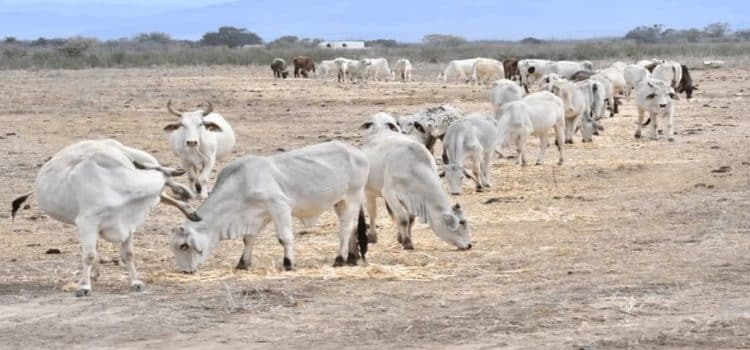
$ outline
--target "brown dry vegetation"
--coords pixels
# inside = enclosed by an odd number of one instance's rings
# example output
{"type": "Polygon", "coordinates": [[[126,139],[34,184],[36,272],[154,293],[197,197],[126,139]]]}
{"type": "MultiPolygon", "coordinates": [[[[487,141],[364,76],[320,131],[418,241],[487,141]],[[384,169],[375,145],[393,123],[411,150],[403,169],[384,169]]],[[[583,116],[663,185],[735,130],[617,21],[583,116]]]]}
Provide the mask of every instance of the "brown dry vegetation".
{"type": "MultiPolygon", "coordinates": [[[[415,251],[402,251],[396,242],[395,229],[383,211],[379,221],[381,241],[370,249],[369,266],[331,268],[336,244],[334,215],[325,215],[317,228],[296,228],[297,271],[280,272],[281,249],[268,226],[259,240],[253,267],[247,271],[232,270],[241,252],[241,241],[224,242],[196,275],[178,274],[165,244],[169,229],[183,220],[175,208],[158,206],[136,237],[136,264],[147,286],[143,294],[128,291],[125,268],[116,264],[118,252],[110,243],[99,241],[100,275],[89,298],[72,297],[81,266],[76,231],[45,216],[34,202],[12,224],[7,211],[0,212],[0,334],[1,348],[205,348],[223,346],[230,348],[339,348],[346,345],[367,348],[451,347],[456,348],[746,348],[750,346],[750,137],[748,69],[730,68],[693,74],[702,87],[693,102],[679,101],[676,120],[677,142],[633,140],[635,108],[627,102],[620,117],[604,120],[605,132],[591,144],[576,143],[566,149],[567,164],[555,166],[556,150],[549,149],[547,166],[519,168],[506,159],[495,162],[492,191],[477,194],[466,184],[467,194],[453,198],[465,207],[476,244],[473,250],[460,252],[440,241],[421,223],[415,231],[415,251]],[[54,247],[62,254],[44,254],[54,247]]],[[[1,196],[4,203],[31,189],[38,167],[61,147],[82,139],[111,137],[154,154],[165,163],[176,165],[161,127],[172,119],[163,106],[169,98],[191,107],[208,97],[234,126],[240,142],[235,154],[269,154],[335,138],[359,144],[358,126],[367,114],[382,110],[399,114],[450,101],[466,111],[489,109],[484,88],[432,83],[437,66],[423,67],[417,83],[373,83],[357,86],[322,80],[273,80],[267,67],[240,67],[59,71],[6,71],[0,81],[0,155],[1,196]]],[[[530,156],[536,157],[537,141],[531,141],[530,156]]]]}

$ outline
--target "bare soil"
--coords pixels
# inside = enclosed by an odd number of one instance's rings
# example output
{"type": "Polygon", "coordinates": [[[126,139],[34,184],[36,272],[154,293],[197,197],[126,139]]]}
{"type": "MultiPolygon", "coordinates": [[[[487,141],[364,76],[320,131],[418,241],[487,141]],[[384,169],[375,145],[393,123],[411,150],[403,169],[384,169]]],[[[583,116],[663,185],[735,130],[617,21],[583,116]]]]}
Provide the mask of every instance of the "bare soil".
{"type": "MultiPolygon", "coordinates": [[[[76,230],[45,216],[34,202],[12,223],[9,210],[0,212],[0,348],[342,348],[550,348],[561,349],[664,348],[749,348],[750,344],[750,111],[748,69],[727,68],[693,73],[701,88],[691,102],[679,100],[675,121],[677,142],[634,140],[636,112],[632,101],[626,103],[620,116],[604,120],[605,131],[590,144],[577,143],[566,148],[567,164],[555,166],[556,149],[549,149],[546,166],[517,167],[510,158],[494,163],[493,189],[476,194],[467,182],[464,195],[452,198],[464,206],[476,244],[470,251],[458,251],[437,239],[423,223],[416,226],[414,251],[403,251],[396,242],[395,229],[383,210],[379,220],[381,241],[371,248],[368,266],[332,268],[337,225],[333,215],[325,215],[317,228],[297,228],[297,270],[281,272],[282,251],[269,225],[255,249],[255,265],[248,271],[233,270],[242,249],[241,241],[225,242],[194,276],[178,273],[166,245],[168,231],[183,220],[179,211],[162,205],[156,208],[136,237],[136,265],[147,285],[142,294],[128,290],[125,267],[117,265],[117,250],[110,243],[99,240],[100,275],[89,298],[73,297],[81,265],[76,230]],[[45,254],[55,248],[61,254],[45,254]]],[[[266,155],[332,139],[359,144],[358,128],[365,116],[381,110],[400,115],[450,101],[465,111],[489,110],[485,88],[435,83],[429,69],[413,83],[371,83],[361,86],[311,79],[274,80],[268,67],[203,67],[199,68],[59,71],[5,71],[0,82],[0,197],[8,206],[13,197],[31,189],[39,167],[59,149],[78,140],[109,137],[151,152],[165,164],[177,165],[162,127],[173,119],[164,108],[168,98],[183,108],[192,108],[207,97],[233,125],[240,140],[235,155],[266,155]]],[[[539,142],[532,140],[528,154],[535,159],[539,142]]]]}

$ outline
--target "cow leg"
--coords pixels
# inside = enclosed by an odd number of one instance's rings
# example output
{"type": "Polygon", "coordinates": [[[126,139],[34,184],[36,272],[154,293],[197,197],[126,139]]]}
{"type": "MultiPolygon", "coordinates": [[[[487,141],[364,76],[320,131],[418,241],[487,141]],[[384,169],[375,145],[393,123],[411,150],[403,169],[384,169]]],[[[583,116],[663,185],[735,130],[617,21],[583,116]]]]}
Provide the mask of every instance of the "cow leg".
{"type": "Polygon", "coordinates": [[[243,237],[244,247],[243,252],[235,268],[239,270],[247,270],[252,264],[252,252],[256,237],[256,234],[245,234],[243,237]]]}
{"type": "Polygon", "coordinates": [[[79,231],[79,239],[82,250],[82,275],[79,284],[78,289],[75,294],[78,297],[86,296],[90,295],[91,287],[91,274],[92,268],[96,261],[97,257],[96,245],[98,234],[97,224],[83,220],[75,220],[79,231]]]}
{"type": "Polygon", "coordinates": [[[659,139],[658,138],[657,130],[658,126],[658,119],[659,119],[657,114],[652,112],[649,112],[651,121],[651,127],[650,139],[655,140],[659,139]]]}
{"type": "Polygon", "coordinates": [[[406,209],[395,196],[388,193],[384,193],[384,197],[388,206],[390,209],[397,226],[399,241],[401,243],[404,250],[414,250],[409,228],[410,226],[410,215],[406,209]]]}
{"type": "Polygon", "coordinates": [[[215,164],[215,157],[209,157],[208,163],[201,171],[197,179],[198,183],[198,187],[200,190],[198,194],[199,198],[204,199],[208,198],[208,184],[211,172],[215,164]]]}
{"type": "Polygon", "coordinates": [[[490,149],[483,152],[483,157],[481,166],[483,186],[487,187],[491,187],[491,178],[490,174],[491,170],[491,165],[493,158],[494,150],[490,149]]]}
{"type": "Polygon", "coordinates": [[[526,150],[525,149],[528,138],[528,137],[529,136],[524,134],[517,137],[516,141],[517,155],[517,164],[522,166],[526,166],[527,164],[526,150]]]}
{"type": "Polygon", "coordinates": [[[361,195],[355,195],[337,203],[334,207],[334,209],[339,219],[339,254],[336,256],[333,267],[343,266],[346,256],[346,263],[350,265],[356,265],[359,257],[356,249],[357,237],[351,237],[358,219],[359,209],[359,203],[361,203],[361,195]]]}
{"type": "Polygon", "coordinates": [[[643,124],[643,120],[644,110],[640,108],[638,108],[638,109],[637,129],[634,136],[637,140],[641,138],[641,131],[643,124]]]}
{"type": "Polygon", "coordinates": [[[566,118],[565,121],[565,143],[568,144],[572,144],[574,143],[573,138],[573,136],[577,120],[577,118],[566,118]]]}
{"type": "Polygon", "coordinates": [[[366,197],[366,207],[368,214],[370,222],[369,228],[367,236],[368,238],[368,242],[372,244],[377,243],[378,237],[376,228],[377,206],[376,201],[377,197],[367,192],[366,197]]]}
{"type": "Polygon", "coordinates": [[[479,192],[485,191],[484,190],[482,174],[482,169],[481,165],[482,165],[483,158],[482,156],[483,152],[481,148],[475,148],[472,152],[472,171],[476,180],[476,191],[479,192]]]}
{"type": "Polygon", "coordinates": [[[279,200],[274,200],[270,207],[270,211],[271,217],[276,229],[277,237],[284,250],[283,268],[287,271],[292,270],[294,265],[294,241],[291,208],[285,203],[279,200]]]}
{"type": "Polygon", "coordinates": [[[133,234],[131,233],[125,241],[121,243],[120,250],[120,257],[121,261],[125,264],[128,270],[128,274],[129,284],[132,289],[137,292],[141,292],[144,288],[143,281],[139,280],[137,272],[135,267],[135,263],[133,257],[133,234]]]}
{"type": "Polygon", "coordinates": [[[544,163],[544,159],[546,151],[548,147],[549,142],[548,137],[547,135],[543,135],[539,137],[540,143],[540,153],[536,163],[536,165],[543,165],[544,163]]]}
{"type": "Polygon", "coordinates": [[[667,122],[666,120],[667,126],[667,139],[670,143],[674,141],[673,130],[673,112],[672,114],[671,112],[667,114],[667,122]]]}

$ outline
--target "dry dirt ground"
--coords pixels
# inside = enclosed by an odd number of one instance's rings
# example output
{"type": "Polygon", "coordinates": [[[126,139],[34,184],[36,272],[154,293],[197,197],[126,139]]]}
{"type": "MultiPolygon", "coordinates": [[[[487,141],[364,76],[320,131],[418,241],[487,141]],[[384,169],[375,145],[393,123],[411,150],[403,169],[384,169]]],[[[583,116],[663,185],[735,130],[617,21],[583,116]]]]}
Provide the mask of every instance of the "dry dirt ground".
{"type": "MultiPolygon", "coordinates": [[[[126,286],[126,270],[117,263],[118,252],[110,243],[99,240],[100,274],[90,297],[76,298],[72,294],[80,274],[80,252],[75,229],[44,216],[34,201],[12,224],[9,212],[11,198],[31,189],[39,166],[63,146],[84,139],[110,137],[150,152],[166,164],[177,165],[162,127],[174,119],[164,109],[168,98],[187,109],[208,97],[234,126],[239,142],[235,155],[266,155],[336,138],[359,145],[358,127],[366,115],[382,110],[399,114],[450,101],[466,111],[489,110],[485,88],[433,83],[431,73],[417,77],[430,82],[349,84],[309,79],[273,80],[267,67],[209,67],[201,68],[58,71],[5,71],[0,80],[0,154],[1,198],[9,210],[0,212],[0,348],[344,348],[561,348],[565,349],[656,348],[750,348],[750,111],[750,71],[737,68],[694,72],[700,88],[693,102],[678,101],[675,142],[634,140],[635,107],[627,101],[621,116],[603,121],[606,130],[590,144],[576,143],[566,149],[567,164],[555,166],[556,150],[550,148],[546,166],[516,167],[509,158],[497,161],[492,172],[494,185],[490,192],[476,194],[467,183],[464,195],[452,198],[464,205],[476,245],[469,251],[459,251],[438,240],[422,223],[415,230],[415,251],[402,251],[395,240],[395,228],[384,213],[379,219],[381,241],[370,249],[369,266],[333,268],[336,221],[328,214],[315,229],[296,228],[297,270],[280,272],[281,249],[269,224],[255,250],[255,264],[249,271],[233,271],[243,244],[239,241],[224,242],[195,275],[178,274],[166,243],[168,231],[184,219],[173,207],[158,206],[135,238],[136,265],[147,285],[144,293],[131,292],[126,286]]],[[[532,159],[536,157],[538,141],[529,146],[532,159]]]]}

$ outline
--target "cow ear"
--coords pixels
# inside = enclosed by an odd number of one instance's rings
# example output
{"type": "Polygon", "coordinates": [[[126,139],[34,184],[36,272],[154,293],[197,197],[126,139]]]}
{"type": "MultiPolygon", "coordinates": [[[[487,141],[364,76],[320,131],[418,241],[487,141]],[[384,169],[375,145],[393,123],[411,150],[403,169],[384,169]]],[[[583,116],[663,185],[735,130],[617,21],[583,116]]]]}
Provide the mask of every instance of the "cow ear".
{"type": "Polygon", "coordinates": [[[679,100],[679,96],[678,95],[674,93],[670,93],[669,95],[671,99],[675,100],[679,100]]]}
{"type": "Polygon", "coordinates": [[[438,174],[438,175],[440,178],[444,178],[446,174],[446,173],[447,172],[443,171],[438,174]]]}
{"type": "Polygon", "coordinates": [[[655,98],[656,94],[654,93],[652,93],[646,96],[647,99],[651,99],[655,98]]]}
{"type": "Polygon", "coordinates": [[[368,129],[372,126],[372,122],[366,122],[362,124],[359,129],[363,130],[368,129]]]}
{"type": "Polygon", "coordinates": [[[171,123],[173,124],[169,124],[164,127],[163,130],[169,132],[173,131],[179,128],[180,128],[181,124],[179,123],[171,123]]]}
{"type": "Polygon", "coordinates": [[[414,122],[414,129],[422,133],[426,133],[426,130],[422,124],[418,122],[414,122]]]}
{"type": "Polygon", "coordinates": [[[698,90],[699,89],[699,85],[698,84],[694,84],[696,85],[693,85],[693,90],[698,90]]]}
{"type": "Polygon", "coordinates": [[[208,130],[214,132],[220,132],[224,130],[217,124],[213,122],[208,121],[204,121],[203,124],[206,128],[208,130]]]}
{"type": "Polygon", "coordinates": [[[395,132],[400,132],[400,129],[394,124],[389,122],[387,125],[389,129],[395,132]]]}
{"type": "Polygon", "coordinates": [[[647,85],[652,88],[654,88],[654,86],[649,82],[647,82],[647,85]]]}

